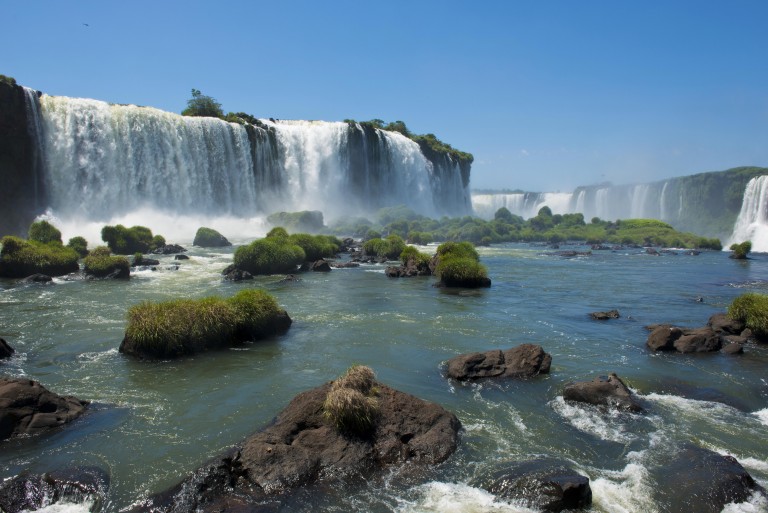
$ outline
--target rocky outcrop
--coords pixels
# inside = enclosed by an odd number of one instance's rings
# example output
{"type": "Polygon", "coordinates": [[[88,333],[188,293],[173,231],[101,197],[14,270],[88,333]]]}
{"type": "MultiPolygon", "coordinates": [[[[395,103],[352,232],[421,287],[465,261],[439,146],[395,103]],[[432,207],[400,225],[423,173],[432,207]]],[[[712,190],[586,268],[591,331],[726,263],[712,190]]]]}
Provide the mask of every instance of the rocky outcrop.
{"type": "Polygon", "coordinates": [[[227,281],[232,281],[237,282],[245,280],[253,280],[253,275],[247,271],[242,270],[237,268],[234,264],[231,264],[222,271],[223,279],[227,281]]]}
{"type": "Polygon", "coordinates": [[[0,359],[10,358],[15,352],[15,351],[4,339],[0,338],[0,359]]]}
{"type": "Polygon", "coordinates": [[[45,284],[52,283],[52,277],[48,275],[40,273],[36,273],[27,277],[22,280],[23,283],[40,283],[45,284]]]}
{"type": "Polygon", "coordinates": [[[175,254],[179,254],[187,251],[187,249],[179,245],[175,244],[166,244],[155,249],[151,252],[154,254],[163,255],[175,254]]]}
{"type": "Polygon", "coordinates": [[[541,374],[548,373],[551,365],[551,356],[543,350],[541,346],[530,344],[524,344],[504,351],[498,349],[484,352],[471,353],[458,356],[449,360],[447,364],[446,373],[447,377],[461,381],[474,380],[486,378],[529,378],[541,374]]]}
{"type": "Polygon", "coordinates": [[[147,266],[148,267],[156,266],[160,265],[159,260],[146,257],[138,253],[134,258],[131,264],[131,267],[147,266]]]}
{"type": "Polygon", "coordinates": [[[309,265],[309,270],[313,272],[331,272],[331,266],[325,259],[321,259],[313,262],[309,265]]]}
{"type": "Polygon", "coordinates": [[[100,469],[92,467],[85,467],[59,470],[40,475],[25,473],[3,482],[0,486],[0,510],[9,513],[19,513],[27,511],[35,511],[59,503],[77,504],[92,503],[91,511],[100,511],[109,485],[109,479],[106,473],[100,469]]]}
{"type": "Polygon", "coordinates": [[[632,412],[642,412],[643,408],[623,382],[614,372],[607,376],[599,376],[590,381],[570,383],[565,386],[563,396],[566,401],[575,401],[632,412]]]}
{"type": "Polygon", "coordinates": [[[765,491],[750,475],[735,458],[717,453],[688,443],[679,452],[672,454],[669,463],[664,466],[664,474],[670,476],[670,481],[662,484],[669,506],[668,511],[694,511],[702,513],[720,513],[728,503],[745,503],[753,493],[765,495],[765,491]]]}
{"type": "Polygon", "coordinates": [[[296,396],[266,429],[250,437],[242,444],[211,464],[200,469],[175,488],[148,500],[138,511],[168,512],[175,511],[259,511],[256,505],[268,498],[273,503],[280,500],[280,496],[319,479],[331,480],[335,476],[355,474],[365,475],[408,462],[419,464],[436,464],[445,460],[456,450],[461,424],[455,416],[438,405],[423,400],[375,382],[379,414],[370,436],[353,436],[338,431],[324,415],[324,403],[332,385],[329,383],[296,396]]]}
{"type": "Polygon", "coordinates": [[[432,275],[433,273],[428,262],[419,262],[414,258],[409,258],[405,264],[400,266],[390,266],[386,268],[385,273],[388,277],[396,278],[401,277],[428,276],[432,275]]]}
{"type": "Polygon", "coordinates": [[[38,382],[26,379],[0,378],[0,441],[17,435],[33,435],[45,432],[63,425],[75,419],[84,413],[89,402],[70,396],[60,396],[49,391],[38,382]]]}
{"type": "Polygon", "coordinates": [[[722,352],[726,354],[743,354],[743,347],[751,335],[750,331],[746,329],[743,322],[730,319],[723,313],[712,314],[709,319],[707,325],[699,328],[683,328],[666,324],[651,325],[646,328],[650,331],[646,344],[652,351],[674,351],[682,353],[722,352]]]}
{"type": "Polygon", "coordinates": [[[597,320],[601,320],[616,319],[620,318],[620,314],[618,310],[614,309],[613,310],[601,312],[593,312],[589,314],[592,319],[597,320]]]}
{"type": "Polygon", "coordinates": [[[34,139],[34,135],[29,129],[29,117],[31,113],[28,109],[25,89],[11,81],[0,79],[0,159],[0,182],[4,191],[13,191],[13,194],[4,194],[0,210],[0,236],[7,235],[26,236],[27,229],[37,214],[41,213],[44,202],[44,189],[37,164],[38,158],[38,149],[34,139]]]}
{"type": "Polygon", "coordinates": [[[567,466],[544,460],[536,460],[517,465],[498,473],[495,480],[488,489],[493,494],[503,499],[511,501],[539,511],[554,512],[589,507],[592,502],[592,494],[588,478],[579,474],[567,466]]]}
{"type": "Polygon", "coordinates": [[[197,231],[193,241],[194,246],[211,248],[232,246],[231,242],[219,232],[211,228],[201,227],[197,231]]]}

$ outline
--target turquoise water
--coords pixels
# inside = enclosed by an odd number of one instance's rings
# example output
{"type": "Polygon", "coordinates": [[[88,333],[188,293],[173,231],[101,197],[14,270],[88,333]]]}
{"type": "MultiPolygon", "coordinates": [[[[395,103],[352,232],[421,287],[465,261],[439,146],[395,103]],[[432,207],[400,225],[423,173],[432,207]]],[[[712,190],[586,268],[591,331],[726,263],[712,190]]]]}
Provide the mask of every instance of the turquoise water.
{"type": "MultiPolygon", "coordinates": [[[[723,253],[651,257],[639,250],[593,252],[592,256],[569,259],[541,254],[547,249],[525,245],[505,245],[479,249],[494,284],[489,290],[452,292],[434,288],[432,278],[387,279],[382,264],[303,275],[301,282],[281,283],[278,276],[237,284],[222,282],[219,273],[232,259],[232,250],[211,251],[193,247],[177,271],[171,257],[161,257],[160,270],[138,272],[127,282],[64,282],[43,286],[0,280],[0,335],[19,351],[0,371],[38,380],[53,391],[93,401],[92,413],[50,436],[1,442],[0,479],[28,470],[40,472],[77,464],[97,465],[108,472],[112,482],[104,511],[115,512],[176,483],[200,465],[267,424],[299,392],[329,381],[357,362],[372,366],[383,383],[444,406],[458,416],[464,427],[459,450],[447,462],[429,470],[408,467],[365,483],[310,487],[283,505],[282,511],[351,511],[446,512],[527,511],[483,492],[479,484],[500,465],[544,455],[565,460],[591,479],[595,512],[684,511],[662,468],[679,445],[688,441],[736,457],[759,482],[768,485],[768,346],[748,345],[743,356],[654,354],[645,349],[646,324],[665,322],[698,327],[743,291],[768,291],[768,258],[761,254],[746,262],[732,261],[723,253]],[[170,362],[137,362],[118,353],[128,307],[140,301],[231,294],[246,287],[263,287],[275,296],[295,321],[288,333],[276,339],[170,362]],[[463,386],[443,379],[440,364],[460,353],[515,346],[522,343],[540,343],[554,358],[550,375],[531,380],[463,386]],[[608,414],[562,401],[562,387],[569,381],[584,380],[616,371],[639,395],[648,411],[646,415],[608,414]],[[588,319],[589,312],[614,308],[623,318],[602,323],[588,319]]],[[[735,511],[766,511],[768,504],[757,499],[735,511]]]]}

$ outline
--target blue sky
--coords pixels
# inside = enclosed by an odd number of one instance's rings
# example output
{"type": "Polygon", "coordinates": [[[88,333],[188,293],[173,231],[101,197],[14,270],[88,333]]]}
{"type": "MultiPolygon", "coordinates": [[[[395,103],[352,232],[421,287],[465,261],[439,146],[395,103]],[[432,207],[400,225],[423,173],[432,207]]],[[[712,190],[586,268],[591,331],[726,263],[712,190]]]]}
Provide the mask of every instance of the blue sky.
{"type": "Polygon", "coordinates": [[[474,154],[472,188],[518,188],[537,191],[569,191],[578,185],[600,182],[632,183],[745,165],[768,165],[768,1],[496,1],[474,2],[434,1],[219,1],[35,1],[0,0],[0,73],[15,77],[19,83],[48,93],[146,105],[180,113],[193,87],[217,99],[226,111],[244,111],[260,117],[331,120],[376,118],[405,121],[414,133],[433,133],[453,146],[474,154]]]}

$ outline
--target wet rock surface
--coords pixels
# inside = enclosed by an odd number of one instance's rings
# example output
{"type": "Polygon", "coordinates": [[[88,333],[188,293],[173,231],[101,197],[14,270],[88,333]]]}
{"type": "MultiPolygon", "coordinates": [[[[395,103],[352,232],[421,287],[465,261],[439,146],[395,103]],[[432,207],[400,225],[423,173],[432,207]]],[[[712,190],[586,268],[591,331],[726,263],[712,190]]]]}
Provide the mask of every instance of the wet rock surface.
{"type": "Polygon", "coordinates": [[[458,356],[448,361],[446,372],[447,377],[461,381],[489,378],[529,378],[541,374],[548,373],[551,365],[551,356],[540,346],[532,344],[524,344],[504,351],[498,349],[484,352],[471,353],[458,356]]]}
{"type": "Polygon", "coordinates": [[[628,388],[614,372],[606,376],[599,376],[590,381],[570,383],[564,387],[563,396],[566,401],[582,402],[598,406],[633,412],[643,412],[642,407],[628,388]]]}

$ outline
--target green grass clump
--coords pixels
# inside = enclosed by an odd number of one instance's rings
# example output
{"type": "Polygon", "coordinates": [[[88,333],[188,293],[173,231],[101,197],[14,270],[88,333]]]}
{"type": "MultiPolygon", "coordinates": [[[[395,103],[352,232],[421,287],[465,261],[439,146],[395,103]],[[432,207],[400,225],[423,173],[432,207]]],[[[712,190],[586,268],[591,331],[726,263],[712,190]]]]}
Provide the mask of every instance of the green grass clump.
{"type": "Polygon", "coordinates": [[[161,358],[174,357],[264,337],[279,331],[279,327],[289,325],[290,321],[277,325],[277,320],[288,317],[272,296],[262,290],[246,289],[227,299],[214,296],[196,300],[182,299],[158,303],[146,301],[132,307],[128,311],[128,322],[121,351],[146,357],[161,358]]]}
{"type": "Polygon", "coordinates": [[[468,242],[447,242],[440,245],[437,250],[438,263],[435,268],[435,273],[443,285],[449,287],[485,287],[490,285],[485,266],[479,262],[479,255],[473,245],[468,242]]]}
{"type": "Polygon", "coordinates": [[[81,258],[83,258],[88,255],[87,242],[82,236],[77,236],[70,239],[67,244],[67,247],[71,248],[76,251],[81,258]]]}
{"type": "Polygon", "coordinates": [[[323,405],[324,415],[339,432],[362,436],[370,436],[374,431],[379,414],[378,393],[374,373],[370,367],[357,365],[352,367],[343,375],[332,383],[323,405]]]}
{"type": "Polygon", "coordinates": [[[0,276],[14,278],[22,278],[33,274],[40,273],[52,276],[59,276],[80,270],[78,264],[79,255],[74,249],[62,246],[60,242],[43,243],[35,240],[26,240],[12,236],[5,236],[0,241],[1,248],[0,253],[0,276]]]}
{"type": "Polygon", "coordinates": [[[312,235],[304,233],[293,234],[288,237],[288,241],[304,249],[306,261],[313,262],[328,257],[332,257],[338,252],[340,244],[336,244],[334,240],[336,238],[320,235],[312,235]]]}
{"type": "Polygon", "coordinates": [[[148,253],[157,248],[165,245],[165,239],[160,235],[154,236],[149,228],[141,226],[135,226],[128,228],[119,224],[114,226],[104,226],[101,232],[102,239],[108,246],[113,253],[123,255],[128,255],[140,252],[143,254],[148,253]]]}
{"type": "Polygon", "coordinates": [[[751,241],[744,241],[746,242],[732,244],[729,249],[733,251],[732,258],[737,259],[746,259],[748,254],[751,250],[751,241]]]}
{"type": "Polygon", "coordinates": [[[479,256],[473,244],[467,241],[459,242],[450,241],[439,245],[436,252],[439,257],[449,257],[470,258],[479,261],[479,256]]]}
{"type": "Polygon", "coordinates": [[[747,293],[735,298],[729,307],[727,313],[729,318],[741,321],[745,323],[746,327],[750,329],[756,337],[764,340],[768,339],[768,295],[753,293],[747,293]]]}
{"type": "Polygon", "coordinates": [[[381,257],[385,257],[390,260],[394,260],[399,259],[400,255],[407,245],[399,235],[390,235],[385,238],[374,238],[366,241],[363,245],[363,252],[367,255],[381,257]]]}
{"type": "Polygon", "coordinates": [[[297,266],[305,261],[306,255],[303,249],[299,246],[290,242],[288,238],[276,237],[267,237],[238,248],[234,255],[234,264],[237,268],[255,275],[290,273],[296,270],[297,266]]]}
{"type": "Polygon", "coordinates": [[[425,265],[428,266],[431,259],[431,256],[425,253],[418,251],[418,249],[413,246],[406,246],[401,253],[399,258],[403,265],[407,265],[410,261],[414,261],[415,265],[418,267],[425,265]]]}
{"type": "Polygon", "coordinates": [[[100,278],[106,277],[112,275],[117,278],[128,278],[130,275],[130,263],[125,257],[119,256],[112,256],[109,249],[103,245],[92,250],[84,260],[84,270],[86,274],[100,278]]]}
{"type": "Polygon", "coordinates": [[[62,245],[61,232],[47,221],[42,220],[31,223],[28,233],[28,239],[31,241],[35,241],[47,244],[54,242],[62,245]]]}

